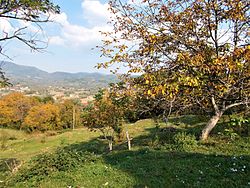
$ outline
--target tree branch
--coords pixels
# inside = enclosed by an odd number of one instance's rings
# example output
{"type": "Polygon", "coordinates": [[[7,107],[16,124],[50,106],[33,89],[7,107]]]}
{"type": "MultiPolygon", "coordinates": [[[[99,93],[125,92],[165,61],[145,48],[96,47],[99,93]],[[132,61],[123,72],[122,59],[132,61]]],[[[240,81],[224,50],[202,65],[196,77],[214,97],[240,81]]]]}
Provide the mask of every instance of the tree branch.
{"type": "Polygon", "coordinates": [[[240,102],[229,105],[225,107],[224,111],[225,111],[233,107],[241,105],[245,105],[250,104],[250,102],[246,101],[244,102],[240,102]]]}
{"type": "Polygon", "coordinates": [[[8,15],[1,15],[0,13],[0,17],[5,18],[13,19],[18,20],[22,20],[35,23],[45,23],[51,21],[49,20],[50,16],[47,16],[46,19],[41,20],[37,19],[34,19],[26,17],[20,17],[8,15]]]}
{"type": "Polygon", "coordinates": [[[214,96],[213,98],[212,96],[211,101],[216,113],[219,113],[219,109],[215,101],[214,96]]]}

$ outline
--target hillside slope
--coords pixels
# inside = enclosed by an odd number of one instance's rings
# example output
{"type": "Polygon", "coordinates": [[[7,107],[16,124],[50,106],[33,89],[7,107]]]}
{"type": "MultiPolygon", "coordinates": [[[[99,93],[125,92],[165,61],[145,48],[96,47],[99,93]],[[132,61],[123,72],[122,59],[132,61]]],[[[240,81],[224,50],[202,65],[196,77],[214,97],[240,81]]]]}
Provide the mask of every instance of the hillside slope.
{"type": "Polygon", "coordinates": [[[60,86],[87,87],[91,87],[95,86],[102,87],[108,86],[107,85],[112,82],[116,82],[119,80],[113,75],[108,75],[97,73],[91,73],[81,72],[77,73],[59,72],[49,73],[45,71],[39,69],[35,67],[29,66],[19,65],[9,62],[5,61],[0,63],[1,68],[5,73],[7,78],[9,78],[11,83],[16,84],[20,84],[30,86],[36,86],[38,85],[46,87],[47,86],[60,86]]]}

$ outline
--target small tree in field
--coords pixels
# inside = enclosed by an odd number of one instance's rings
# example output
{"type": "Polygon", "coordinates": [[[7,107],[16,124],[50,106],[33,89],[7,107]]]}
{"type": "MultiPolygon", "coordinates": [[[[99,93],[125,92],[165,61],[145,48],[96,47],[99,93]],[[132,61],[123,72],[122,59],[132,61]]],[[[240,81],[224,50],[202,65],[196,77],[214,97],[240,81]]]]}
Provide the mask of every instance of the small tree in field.
{"type": "Polygon", "coordinates": [[[117,105],[113,104],[107,93],[104,94],[101,90],[96,96],[95,99],[93,106],[91,106],[84,111],[83,117],[84,125],[89,128],[92,129],[100,130],[105,138],[107,141],[108,139],[109,146],[109,150],[112,151],[113,149],[113,145],[114,139],[116,134],[120,134],[122,130],[121,126],[122,124],[122,111],[117,105]]]}
{"type": "Polygon", "coordinates": [[[107,37],[100,48],[104,56],[110,58],[109,62],[101,63],[97,66],[106,68],[116,63],[121,65],[125,65],[128,70],[127,76],[133,73],[140,73],[143,79],[135,84],[136,89],[148,96],[153,98],[161,95],[167,101],[171,101],[175,100],[185,106],[196,105],[213,115],[207,124],[202,130],[201,139],[205,141],[225,111],[234,107],[242,105],[248,105],[250,101],[250,56],[249,33],[249,1],[245,0],[169,0],[144,0],[134,1],[110,0],[110,10],[113,14],[112,22],[114,27],[114,32],[103,33],[107,37]]]}

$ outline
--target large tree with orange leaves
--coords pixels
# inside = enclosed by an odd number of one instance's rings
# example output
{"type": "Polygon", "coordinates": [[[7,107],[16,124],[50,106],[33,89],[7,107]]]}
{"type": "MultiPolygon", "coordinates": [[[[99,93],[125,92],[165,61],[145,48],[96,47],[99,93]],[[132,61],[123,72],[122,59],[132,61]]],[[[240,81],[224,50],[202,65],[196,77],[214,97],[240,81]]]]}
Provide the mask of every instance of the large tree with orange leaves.
{"type": "Polygon", "coordinates": [[[51,104],[47,103],[49,104],[43,104],[35,106],[32,107],[29,111],[23,122],[22,127],[28,131],[28,132],[39,131],[55,130],[62,129],[61,123],[60,120],[60,109],[57,105],[51,104]]]}
{"type": "Polygon", "coordinates": [[[110,11],[113,13],[112,22],[114,28],[113,32],[103,33],[106,37],[101,47],[102,55],[111,59],[107,62],[98,64],[99,68],[103,67],[106,68],[116,64],[127,67],[128,71],[126,75],[134,73],[138,73],[142,75],[140,81],[135,83],[136,89],[143,92],[150,97],[162,96],[166,100],[173,101],[176,99],[184,105],[196,105],[212,113],[212,117],[204,128],[201,135],[201,139],[206,140],[210,132],[215,126],[225,111],[237,106],[249,104],[250,90],[250,62],[249,27],[250,20],[249,17],[249,1],[245,0],[134,0],[130,1],[114,0],[110,0],[110,11]]]}
{"type": "Polygon", "coordinates": [[[5,96],[0,99],[0,126],[5,126],[9,127],[13,126],[17,128],[21,128],[21,125],[28,112],[33,106],[38,104],[38,102],[35,98],[31,97],[24,96],[22,93],[14,92],[5,96]]]}

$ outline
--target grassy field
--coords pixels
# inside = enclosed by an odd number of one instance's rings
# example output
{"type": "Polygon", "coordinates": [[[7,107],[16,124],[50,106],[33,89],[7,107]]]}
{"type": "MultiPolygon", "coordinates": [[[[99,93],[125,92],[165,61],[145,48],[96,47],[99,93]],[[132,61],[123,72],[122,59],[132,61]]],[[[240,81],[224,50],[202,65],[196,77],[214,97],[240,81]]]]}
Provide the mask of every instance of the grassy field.
{"type": "Polygon", "coordinates": [[[108,153],[106,141],[101,139],[99,132],[91,132],[86,129],[81,129],[59,133],[34,134],[30,135],[20,131],[8,130],[0,130],[3,135],[8,135],[8,139],[5,144],[5,148],[0,151],[0,187],[40,187],[44,188],[67,187],[149,187],[237,187],[250,187],[250,138],[246,137],[238,138],[233,140],[228,137],[219,134],[223,123],[221,123],[218,129],[214,131],[212,137],[206,142],[202,142],[196,141],[201,129],[207,118],[198,118],[194,116],[184,116],[186,117],[171,118],[168,124],[161,123],[156,126],[155,122],[151,120],[141,120],[133,124],[128,124],[124,125],[124,130],[128,130],[132,138],[132,151],[126,150],[126,142],[120,142],[115,144],[114,151],[108,153]],[[17,166],[21,166],[17,171],[13,170],[12,166],[17,166]],[[177,139],[177,134],[182,135],[177,139]]]}

